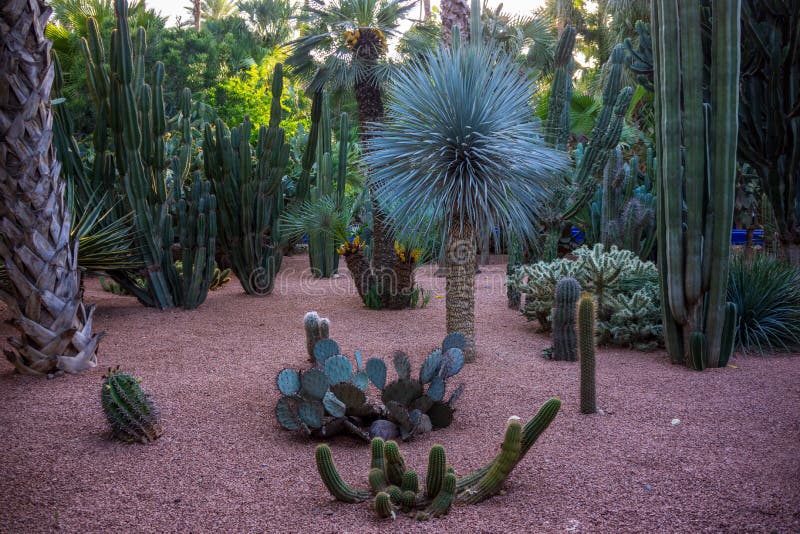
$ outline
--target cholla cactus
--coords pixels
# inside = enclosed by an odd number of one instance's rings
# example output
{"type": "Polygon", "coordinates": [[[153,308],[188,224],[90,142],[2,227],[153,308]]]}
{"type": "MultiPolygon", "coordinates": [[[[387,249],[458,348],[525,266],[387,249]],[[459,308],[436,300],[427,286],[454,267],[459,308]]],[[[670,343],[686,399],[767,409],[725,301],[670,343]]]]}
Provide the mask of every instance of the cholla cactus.
{"type": "Polygon", "coordinates": [[[598,322],[598,331],[601,343],[609,343],[619,346],[623,346],[643,351],[654,350],[663,345],[663,334],[661,320],[661,308],[659,300],[659,289],[657,283],[648,283],[631,295],[620,294],[615,301],[609,320],[598,322]]]}

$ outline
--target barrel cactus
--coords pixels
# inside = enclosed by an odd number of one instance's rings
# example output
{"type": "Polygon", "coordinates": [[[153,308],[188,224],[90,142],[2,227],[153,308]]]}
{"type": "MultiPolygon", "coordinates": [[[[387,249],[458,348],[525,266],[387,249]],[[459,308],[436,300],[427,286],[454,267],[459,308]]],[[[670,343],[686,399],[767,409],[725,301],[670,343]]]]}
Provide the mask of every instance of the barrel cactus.
{"type": "Polygon", "coordinates": [[[556,284],[552,317],[553,332],[552,334],[553,342],[552,359],[556,360],[577,361],[576,314],[576,306],[581,291],[581,287],[577,280],[571,277],[564,277],[556,284]]]}
{"type": "Polygon", "coordinates": [[[309,357],[314,362],[314,349],[318,341],[329,338],[329,329],[330,323],[328,319],[320,317],[316,311],[309,311],[304,318],[304,326],[306,338],[306,344],[309,357]]]}
{"type": "Polygon", "coordinates": [[[118,366],[115,370],[110,369],[104,377],[101,393],[101,403],[111,428],[113,437],[126,442],[137,442],[145,444],[156,440],[163,433],[158,412],[151,399],[141,388],[139,379],[127,373],[120,372],[118,366]]]}
{"type": "Polygon", "coordinates": [[[534,418],[524,425],[517,416],[509,418],[504,438],[497,456],[487,464],[463,477],[457,477],[454,469],[447,465],[445,449],[440,445],[433,445],[430,450],[425,486],[421,486],[417,472],[407,468],[396,442],[373,438],[371,451],[372,457],[368,478],[370,491],[355,489],[344,481],[335,466],[329,445],[324,444],[318,445],[315,456],[318,471],[327,489],[338,500],[349,503],[364,502],[374,495],[373,506],[379,518],[393,518],[402,513],[409,513],[421,521],[447,514],[455,503],[476,504],[498,493],[510,474],[558,413],[561,403],[560,399],[552,398],[544,404],[534,418]]]}

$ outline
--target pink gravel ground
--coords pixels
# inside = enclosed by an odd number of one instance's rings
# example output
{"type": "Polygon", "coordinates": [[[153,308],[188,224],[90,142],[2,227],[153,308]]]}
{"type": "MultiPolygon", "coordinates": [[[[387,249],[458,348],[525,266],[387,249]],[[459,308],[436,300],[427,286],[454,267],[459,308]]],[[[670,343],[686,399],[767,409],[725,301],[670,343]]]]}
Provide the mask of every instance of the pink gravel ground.
{"type": "MultiPolygon", "coordinates": [[[[476,506],[454,508],[446,518],[422,524],[403,516],[391,527],[379,521],[366,505],[348,505],[333,501],[317,476],[313,461],[314,442],[279,429],[272,411],[279,395],[273,378],[283,367],[305,368],[306,358],[301,322],[304,312],[313,309],[332,319],[332,335],[349,355],[357,347],[369,355],[389,356],[395,348],[408,350],[415,368],[444,335],[444,299],[434,298],[426,309],[376,312],[364,309],[347,278],[317,282],[301,274],[307,259],[298,255],[287,259],[275,293],[267,298],[247,297],[235,282],[212,294],[200,310],[163,312],[143,308],[132,299],[102,292],[96,280],[88,281],[87,300],[98,304],[97,326],[109,333],[101,344],[100,367],[81,375],[45,380],[15,375],[5,360],[0,367],[0,532],[73,532],[379,532],[393,527],[408,532],[800,532],[800,360],[795,357],[736,357],[733,368],[694,372],[669,364],[665,354],[600,349],[597,367],[598,404],[607,414],[586,416],[578,414],[577,364],[542,360],[539,352],[550,342],[514,311],[505,308],[504,265],[485,266],[477,281],[477,329],[480,357],[453,380],[468,384],[452,426],[401,445],[408,464],[423,473],[430,445],[444,443],[450,460],[461,474],[482,464],[497,451],[507,416],[518,415],[527,421],[547,398],[556,394],[564,401],[561,413],[511,476],[505,493],[476,506]],[[119,365],[139,376],[162,410],[165,435],[149,447],[111,442],[99,401],[101,377],[107,367],[119,365]]],[[[364,487],[369,460],[367,445],[342,436],[332,442],[334,457],[346,480],[364,487]]],[[[443,295],[444,281],[426,267],[417,276],[422,285],[443,295]]],[[[9,317],[8,310],[0,307],[0,319],[9,317]]]]}

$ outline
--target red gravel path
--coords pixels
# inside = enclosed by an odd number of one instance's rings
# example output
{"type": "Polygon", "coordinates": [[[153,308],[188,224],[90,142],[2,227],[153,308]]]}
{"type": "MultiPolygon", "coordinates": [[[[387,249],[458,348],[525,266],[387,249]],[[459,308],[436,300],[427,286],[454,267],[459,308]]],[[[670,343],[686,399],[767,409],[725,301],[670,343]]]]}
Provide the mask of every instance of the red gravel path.
{"type": "MultiPolygon", "coordinates": [[[[103,293],[94,279],[88,283],[87,299],[98,304],[97,325],[109,333],[102,343],[99,369],[50,381],[16,375],[3,359],[0,371],[0,532],[224,531],[329,532],[376,532],[387,529],[366,506],[333,502],[315,472],[312,442],[279,429],[271,412],[278,396],[273,377],[285,366],[306,366],[301,320],[311,308],[332,319],[332,335],[349,355],[355,347],[370,355],[389,356],[394,349],[407,349],[416,366],[444,335],[444,299],[433,299],[427,309],[396,312],[365,311],[348,280],[312,281],[299,275],[307,260],[300,256],[288,258],[275,294],[265,298],[246,297],[235,282],[212,294],[200,310],[163,312],[142,308],[131,298],[103,293]],[[118,364],[141,377],[164,413],[165,436],[150,446],[125,445],[109,441],[98,395],[104,369],[118,364]]],[[[735,358],[736,368],[698,373],[668,364],[665,354],[602,350],[598,354],[598,403],[608,414],[587,416],[578,414],[577,364],[547,361],[538,356],[549,339],[535,333],[521,316],[505,307],[504,265],[491,265],[478,276],[477,313],[479,360],[455,377],[468,383],[453,426],[402,445],[407,462],[423,472],[430,444],[443,442],[450,460],[462,474],[495,454],[508,415],[529,418],[548,397],[558,395],[565,401],[560,415],[511,476],[506,493],[479,505],[455,508],[447,518],[423,524],[401,516],[395,526],[405,531],[476,532],[800,532],[800,361],[797,357],[735,358]]],[[[365,486],[369,452],[365,445],[342,436],[333,442],[334,457],[347,480],[365,486]]],[[[425,268],[418,277],[423,286],[443,292],[444,281],[425,268]]]]}

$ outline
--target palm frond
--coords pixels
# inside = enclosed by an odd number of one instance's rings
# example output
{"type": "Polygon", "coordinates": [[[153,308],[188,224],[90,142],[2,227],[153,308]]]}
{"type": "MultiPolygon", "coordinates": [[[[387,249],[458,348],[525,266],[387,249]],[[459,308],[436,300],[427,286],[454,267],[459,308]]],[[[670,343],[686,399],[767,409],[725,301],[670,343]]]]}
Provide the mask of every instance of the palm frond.
{"type": "Polygon", "coordinates": [[[466,46],[452,51],[442,48],[398,71],[388,91],[387,123],[378,125],[365,153],[365,162],[373,171],[372,180],[378,199],[401,233],[407,235],[430,232],[436,217],[424,217],[419,214],[429,209],[449,225],[456,221],[472,225],[480,232],[497,227],[514,230],[517,235],[531,236],[535,235],[540,203],[546,196],[549,181],[567,168],[569,159],[567,154],[545,147],[539,136],[531,107],[532,87],[509,57],[491,46],[466,46]]]}
{"type": "Polygon", "coordinates": [[[289,239],[295,239],[307,235],[317,235],[333,237],[337,242],[344,242],[348,237],[348,228],[352,218],[353,204],[351,200],[346,199],[339,205],[333,195],[324,195],[317,199],[305,201],[288,209],[281,217],[281,232],[289,239]]]}

